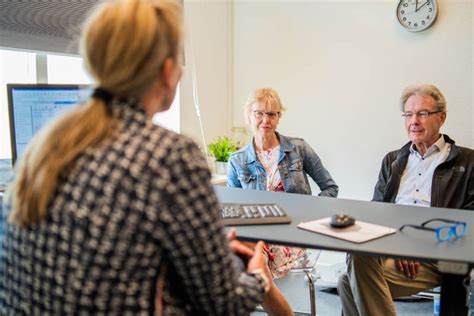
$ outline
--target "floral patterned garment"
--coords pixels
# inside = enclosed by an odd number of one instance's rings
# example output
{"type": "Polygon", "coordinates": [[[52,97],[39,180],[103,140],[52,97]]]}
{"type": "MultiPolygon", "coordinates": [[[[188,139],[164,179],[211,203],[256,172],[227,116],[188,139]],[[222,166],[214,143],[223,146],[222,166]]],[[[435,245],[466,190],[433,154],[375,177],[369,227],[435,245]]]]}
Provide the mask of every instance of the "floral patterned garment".
{"type": "MultiPolygon", "coordinates": [[[[306,250],[301,248],[292,247],[269,244],[266,244],[264,249],[267,255],[270,269],[274,278],[279,279],[284,277],[289,273],[292,268],[296,266],[299,260],[306,256],[306,250]]],[[[284,192],[284,188],[281,179],[278,167],[278,163],[280,152],[280,145],[271,149],[265,150],[257,153],[259,161],[265,169],[267,173],[267,191],[280,192],[284,192]]]]}

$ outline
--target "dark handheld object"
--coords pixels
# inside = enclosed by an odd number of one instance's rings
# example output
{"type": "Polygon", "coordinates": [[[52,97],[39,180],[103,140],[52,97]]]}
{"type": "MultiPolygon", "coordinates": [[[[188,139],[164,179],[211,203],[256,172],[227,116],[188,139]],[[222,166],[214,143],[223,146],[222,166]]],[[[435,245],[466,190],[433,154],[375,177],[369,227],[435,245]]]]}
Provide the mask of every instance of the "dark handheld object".
{"type": "Polygon", "coordinates": [[[330,224],[332,227],[339,228],[345,228],[350,226],[354,224],[355,223],[355,219],[352,217],[346,214],[336,214],[331,217],[330,224]]]}

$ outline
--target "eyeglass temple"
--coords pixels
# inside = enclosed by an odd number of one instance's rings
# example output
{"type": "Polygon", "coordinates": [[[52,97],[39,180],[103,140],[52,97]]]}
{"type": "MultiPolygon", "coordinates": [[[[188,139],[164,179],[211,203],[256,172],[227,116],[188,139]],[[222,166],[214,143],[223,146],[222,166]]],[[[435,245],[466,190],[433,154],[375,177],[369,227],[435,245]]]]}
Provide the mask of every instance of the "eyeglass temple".
{"type": "Polygon", "coordinates": [[[439,221],[448,223],[452,223],[461,224],[465,222],[456,221],[447,219],[437,218],[433,218],[435,219],[431,219],[426,221],[421,224],[421,226],[423,226],[427,224],[435,221],[439,221]]]}
{"type": "Polygon", "coordinates": [[[437,231],[433,228],[427,227],[415,225],[407,224],[403,225],[399,228],[399,231],[401,231],[406,227],[410,227],[418,229],[426,230],[431,231],[437,231]]]}

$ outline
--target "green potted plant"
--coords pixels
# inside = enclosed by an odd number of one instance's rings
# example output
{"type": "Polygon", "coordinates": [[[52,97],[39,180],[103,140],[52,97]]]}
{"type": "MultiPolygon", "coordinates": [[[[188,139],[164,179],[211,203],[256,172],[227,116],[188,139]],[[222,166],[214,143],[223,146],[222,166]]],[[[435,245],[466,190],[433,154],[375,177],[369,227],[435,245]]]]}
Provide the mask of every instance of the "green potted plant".
{"type": "Polygon", "coordinates": [[[236,151],[236,148],[233,142],[228,137],[224,136],[225,137],[219,137],[211,143],[208,147],[210,154],[215,158],[216,164],[216,174],[226,174],[227,170],[227,162],[232,152],[236,151]]]}

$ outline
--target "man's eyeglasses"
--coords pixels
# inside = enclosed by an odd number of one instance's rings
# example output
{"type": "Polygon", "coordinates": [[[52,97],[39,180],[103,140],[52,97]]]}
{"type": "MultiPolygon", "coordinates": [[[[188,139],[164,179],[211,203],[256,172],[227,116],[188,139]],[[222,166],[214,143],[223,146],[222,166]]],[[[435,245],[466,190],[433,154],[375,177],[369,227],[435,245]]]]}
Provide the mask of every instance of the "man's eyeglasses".
{"type": "Polygon", "coordinates": [[[431,231],[435,232],[438,241],[444,241],[448,240],[453,236],[457,238],[464,236],[466,231],[467,223],[465,222],[455,221],[446,219],[436,218],[424,222],[420,225],[415,225],[407,224],[400,227],[399,231],[402,231],[405,227],[409,227],[417,229],[431,231]],[[429,223],[436,221],[453,224],[451,225],[442,225],[436,228],[427,227],[425,226],[429,223]]]}
{"type": "Polygon", "coordinates": [[[403,117],[406,119],[411,119],[414,115],[419,118],[424,119],[428,118],[430,115],[442,112],[441,110],[432,111],[428,111],[424,110],[415,113],[411,112],[406,112],[402,113],[402,117],[403,117]]]}
{"type": "Polygon", "coordinates": [[[265,111],[254,110],[253,113],[254,113],[254,117],[258,119],[263,119],[263,118],[266,114],[266,116],[271,119],[275,119],[280,116],[280,112],[276,111],[264,112],[265,111]]]}

